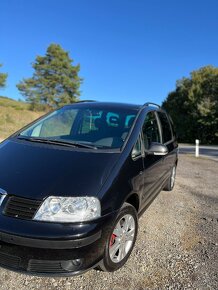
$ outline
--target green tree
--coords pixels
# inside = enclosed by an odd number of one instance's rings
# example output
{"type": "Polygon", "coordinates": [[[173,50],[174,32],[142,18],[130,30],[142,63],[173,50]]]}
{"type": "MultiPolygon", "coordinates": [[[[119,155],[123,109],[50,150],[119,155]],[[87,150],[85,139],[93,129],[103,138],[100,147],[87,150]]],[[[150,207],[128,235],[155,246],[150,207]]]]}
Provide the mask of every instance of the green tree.
{"type": "Polygon", "coordinates": [[[32,106],[33,109],[38,109],[42,106],[46,106],[49,108],[56,108],[77,101],[80,95],[80,91],[79,90],[82,79],[78,75],[80,68],[80,64],[73,66],[72,64],[73,60],[69,57],[69,53],[63,50],[61,46],[57,44],[51,44],[47,49],[45,56],[37,56],[35,61],[32,65],[34,72],[32,78],[23,79],[17,86],[17,87],[21,93],[32,106]]]}
{"type": "Polygon", "coordinates": [[[175,124],[178,133],[179,141],[184,142],[194,142],[195,139],[200,139],[201,143],[208,144],[212,143],[214,144],[218,144],[218,68],[211,66],[205,66],[191,73],[189,78],[183,78],[176,83],[176,89],[170,93],[162,105],[170,114],[175,124]]]}
{"type": "MultiPolygon", "coordinates": [[[[4,88],[6,84],[7,76],[9,76],[5,73],[0,73],[0,88],[4,88]]],[[[0,67],[2,67],[2,64],[0,64],[0,67]]]]}

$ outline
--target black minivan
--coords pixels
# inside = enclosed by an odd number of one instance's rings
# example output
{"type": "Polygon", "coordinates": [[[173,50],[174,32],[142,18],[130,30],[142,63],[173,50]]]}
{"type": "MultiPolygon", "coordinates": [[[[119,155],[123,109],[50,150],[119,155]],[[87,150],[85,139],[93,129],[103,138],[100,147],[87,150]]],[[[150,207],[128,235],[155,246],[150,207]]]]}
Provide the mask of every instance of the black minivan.
{"type": "Polygon", "coordinates": [[[8,269],[33,275],[63,276],[79,274],[91,268],[96,268],[106,271],[114,271],[125,264],[134,246],[137,234],[139,217],[151,203],[161,190],[172,190],[174,185],[178,158],[178,146],[171,119],[162,108],[155,104],[149,103],[142,105],[95,102],[87,101],[65,106],[37,120],[14,134],[0,144],[0,266],[8,269]]]}

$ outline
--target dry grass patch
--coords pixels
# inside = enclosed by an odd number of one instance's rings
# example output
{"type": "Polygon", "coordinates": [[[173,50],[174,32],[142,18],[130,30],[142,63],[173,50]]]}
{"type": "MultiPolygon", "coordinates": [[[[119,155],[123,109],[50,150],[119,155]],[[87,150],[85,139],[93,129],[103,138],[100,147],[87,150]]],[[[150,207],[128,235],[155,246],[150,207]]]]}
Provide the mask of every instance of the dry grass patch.
{"type": "Polygon", "coordinates": [[[6,138],[16,131],[18,130],[27,124],[38,118],[44,114],[46,113],[44,112],[34,112],[29,110],[29,105],[23,102],[20,102],[6,98],[0,97],[0,139],[2,139],[6,138]]]}

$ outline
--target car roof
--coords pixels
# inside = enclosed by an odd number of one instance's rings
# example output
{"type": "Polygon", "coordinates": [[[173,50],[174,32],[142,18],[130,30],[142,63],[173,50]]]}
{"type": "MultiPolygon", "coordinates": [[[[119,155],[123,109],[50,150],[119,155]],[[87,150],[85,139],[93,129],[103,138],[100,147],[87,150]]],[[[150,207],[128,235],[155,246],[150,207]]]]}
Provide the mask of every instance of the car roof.
{"type": "Polygon", "coordinates": [[[125,109],[140,110],[141,106],[142,105],[131,104],[125,103],[107,102],[89,101],[81,101],[83,102],[78,102],[68,105],[64,106],[67,107],[81,107],[96,108],[96,109],[100,108],[109,109],[118,109],[120,108],[125,109]]]}
{"type": "Polygon", "coordinates": [[[130,109],[139,111],[141,109],[145,107],[155,109],[157,109],[156,105],[157,106],[160,108],[160,106],[150,103],[146,103],[142,105],[136,104],[123,103],[113,102],[107,102],[89,101],[82,101],[78,102],[64,106],[65,107],[81,107],[95,108],[116,109],[122,108],[123,109],[130,109]],[[154,105],[156,106],[153,106],[154,105]]]}

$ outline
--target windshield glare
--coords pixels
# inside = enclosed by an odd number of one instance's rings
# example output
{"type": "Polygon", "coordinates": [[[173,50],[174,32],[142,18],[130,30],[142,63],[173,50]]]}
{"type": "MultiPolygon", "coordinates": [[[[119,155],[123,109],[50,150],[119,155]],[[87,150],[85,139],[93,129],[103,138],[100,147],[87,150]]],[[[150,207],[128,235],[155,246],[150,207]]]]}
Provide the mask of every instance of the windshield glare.
{"type": "Polygon", "coordinates": [[[127,136],[136,116],[136,110],[130,109],[118,109],[112,110],[101,108],[81,108],[65,107],[50,114],[25,130],[20,133],[20,136],[42,138],[53,140],[72,142],[95,145],[98,148],[121,148],[127,136]]]}

